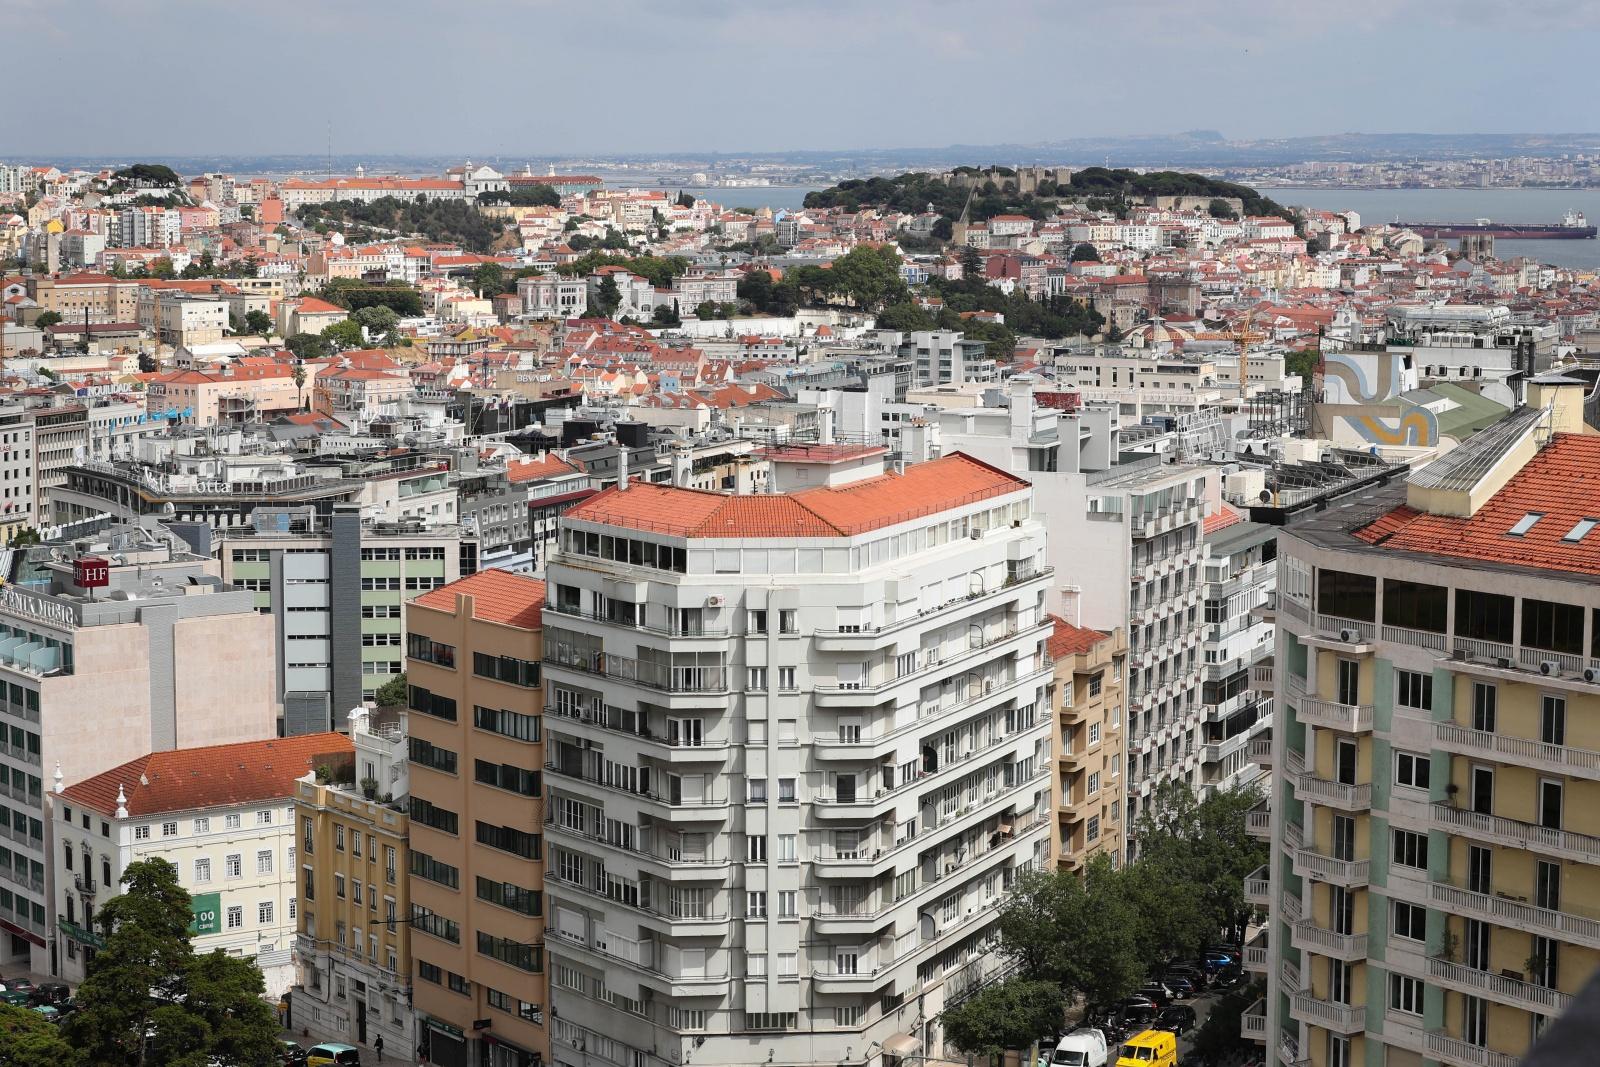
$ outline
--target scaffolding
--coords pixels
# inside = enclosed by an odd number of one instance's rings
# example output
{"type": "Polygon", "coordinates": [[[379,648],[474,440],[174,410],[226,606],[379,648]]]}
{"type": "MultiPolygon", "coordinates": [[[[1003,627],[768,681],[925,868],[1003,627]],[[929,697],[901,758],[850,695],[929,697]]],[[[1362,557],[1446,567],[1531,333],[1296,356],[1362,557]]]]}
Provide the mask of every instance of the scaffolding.
{"type": "Polygon", "coordinates": [[[1308,409],[1303,393],[1280,390],[1267,390],[1246,399],[1247,435],[1252,440],[1268,440],[1287,436],[1306,437],[1308,428],[1308,409]]]}

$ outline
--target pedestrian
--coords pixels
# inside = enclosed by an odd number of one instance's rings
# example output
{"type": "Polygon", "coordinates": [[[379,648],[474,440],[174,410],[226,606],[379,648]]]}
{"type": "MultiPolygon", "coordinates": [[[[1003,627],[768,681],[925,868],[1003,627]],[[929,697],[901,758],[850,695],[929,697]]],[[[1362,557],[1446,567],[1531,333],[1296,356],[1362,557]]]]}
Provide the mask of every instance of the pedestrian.
{"type": "Polygon", "coordinates": [[[378,1062],[383,1062],[383,1054],[384,1044],[382,1036],[378,1035],[374,1040],[373,1047],[376,1053],[378,1062]]]}

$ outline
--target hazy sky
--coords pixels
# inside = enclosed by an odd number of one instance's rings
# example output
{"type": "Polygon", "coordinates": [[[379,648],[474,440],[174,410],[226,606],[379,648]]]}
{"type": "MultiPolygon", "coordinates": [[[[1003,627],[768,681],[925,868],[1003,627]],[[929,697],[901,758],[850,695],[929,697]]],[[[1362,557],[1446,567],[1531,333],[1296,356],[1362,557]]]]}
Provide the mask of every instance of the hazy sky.
{"type": "Polygon", "coordinates": [[[1576,132],[1600,128],[1587,79],[1600,35],[1600,0],[831,0],[178,0],[0,0],[8,94],[0,113],[0,160],[66,154],[322,153],[332,118],[336,154],[441,153],[543,157],[582,153],[912,147],[1055,140],[1075,136],[1217,129],[1230,138],[1345,132],[1576,132]]]}

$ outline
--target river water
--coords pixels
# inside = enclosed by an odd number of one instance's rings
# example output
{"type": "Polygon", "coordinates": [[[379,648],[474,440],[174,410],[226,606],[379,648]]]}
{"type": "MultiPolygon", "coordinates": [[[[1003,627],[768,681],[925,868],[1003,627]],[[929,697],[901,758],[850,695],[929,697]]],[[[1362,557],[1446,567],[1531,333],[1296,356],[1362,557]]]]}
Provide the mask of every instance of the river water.
{"type": "MultiPolygon", "coordinates": [[[[1284,205],[1299,205],[1322,210],[1354,210],[1360,214],[1363,225],[1394,221],[1421,222],[1471,222],[1479,218],[1521,223],[1560,223],[1566,211],[1583,211],[1591,224],[1600,224],[1600,190],[1504,189],[1409,189],[1262,188],[1258,191],[1284,205]]],[[[1506,259],[1525,256],[1541,262],[1579,269],[1600,269],[1600,239],[1581,240],[1496,240],[1496,256],[1506,259]]]]}

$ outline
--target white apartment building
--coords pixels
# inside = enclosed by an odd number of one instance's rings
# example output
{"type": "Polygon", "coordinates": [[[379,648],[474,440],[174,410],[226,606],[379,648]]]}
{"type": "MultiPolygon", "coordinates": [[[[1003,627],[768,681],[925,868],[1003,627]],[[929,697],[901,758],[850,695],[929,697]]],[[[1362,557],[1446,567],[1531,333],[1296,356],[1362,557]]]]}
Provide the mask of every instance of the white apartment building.
{"type": "Polygon", "coordinates": [[[125,208],[117,214],[114,241],[115,246],[134,248],[164,248],[179,244],[181,240],[180,214],[176,209],[147,206],[125,208]]]}
{"type": "Polygon", "coordinates": [[[34,461],[34,425],[21,404],[8,404],[0,408],[0,541],[7,541],[23,528],[38,524],[35,514],[34,461]]]}
{"type": "Polygon", "coordinates": [[[581,316],[587,304],[588,296],[588,282],[584,279],[566,278],[556,274],[537,274],[518,279],[517,287],[524,314],[540,318],[567,318],[581,316]]]}
{"type": "Polygon", "coordinates": [[[67,787],[58,776],[53,797],[54,861],[59,940],[64,949],[58,975],[70,984],[81,982],[103,939],[90,920],[99,907],[119,893],[122,874],[133,863],[160,857],[176,866],[179,884],[192,895],[192,942],[197,953],[217,951],[254,958],[264,975],[268,997],[279,997],[295,980],[292,953],[296,934],[295,779],[322,767],[350,761],[351,742],[341,735],[329,733],[150,753],[67,787]]]}
{"type": "Polygon", "coordinates": [[[1240,519],[1226,506],[1206,520],[1203,585],[1201,790],[1223,788],[1256,782],[1270,758],[1272,710],[1270,678],[1274,629],[1258,610],[1276,587],[1276,527],[1240,519]]]}
{"type": "MultiPolygon", "coordinates": [[[[943,452],[964,451],[1033,484],[1036,516],[1051,532],[1047,551],[1055,573],[1049,601],[1069,622],[1107,631],[1121,626],[1128,635],[1126,807],[1130,826],[1134,815],[1147,808],[1156,783],[1179,776],[1197,789],[1201,786],[1200,622],[1203,500],[1215,472],[1209,467],[1164,462],[1154,455],[1118,463],[1122,434],[1115,412],[1106,406],[1088,406],[1070,414],[1036,407],[1031,376],[1019,375],[1008,381],[1008,407],[967,407],[937,412],[938,434],[943,452]]],[[[928,453],[915,426],[902,431],[905,459],[912,463],[928,453]]]]}
{"type": "Polygon", "coordinates": [[[1216,364],[1212,359],[1187,357],[1168,350],[1144,350],[1099,345],[1093,349],[1060,348],[1053,350],[1053,362],[1059,387],[1079,392],[1085,402],[1115,403],[1120,413],[1135,420],[1146,415],[1187,413],[1221,404],[1224,396],[1216,364]]]}
{"type": "Polygon", "coordinates": [[[554,1061],[573,1067],[602,1060],[635,1065],[914,1064],[943,1053],[940,1012],[997,975],[995,908],[1020,871],[1049,863],[1051,726],[1046,701],[1045,538],[1024,480],[953,454],[894,475],[841,464],[827,483],[792,494],[728,495],[649,484],[610,489],[565,514],[559,552],[550,560],[543,635],[546,696],[546,910],[554,1061]]]}
{"type": "Polygon", "coordinates": [[[137,307],[138,325],[163,344],[187,347],[206,344],[214,344],[223,340],[229,325],[229,305],[227,300],[176,291],[160,290],[140,287],[137,307]]]}
{"type": "Polygon", "coordinates": [[[959,384],[965,382],[992,382],[999,378],[994,360],[985,358],[986,346],[983,341],[967,340],[960,331],[937,330],[933,331],[916,331],[903,335],[898,344],[898,355],[913,360],[913,385],[959,384]]]}

